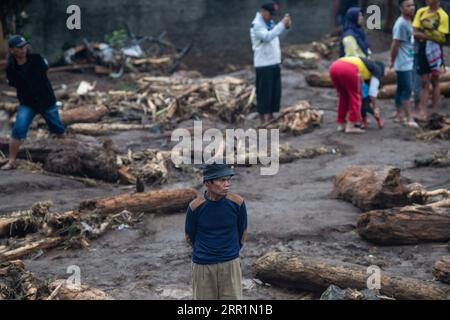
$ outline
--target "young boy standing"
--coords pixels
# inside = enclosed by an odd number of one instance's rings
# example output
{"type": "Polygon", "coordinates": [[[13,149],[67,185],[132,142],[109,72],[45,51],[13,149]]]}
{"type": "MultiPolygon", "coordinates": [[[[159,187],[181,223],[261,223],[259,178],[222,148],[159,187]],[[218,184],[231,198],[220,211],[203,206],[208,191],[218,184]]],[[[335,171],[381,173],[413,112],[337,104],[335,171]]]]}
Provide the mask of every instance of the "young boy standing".
{"type": "Polygon", "coordinates": [[[421,120],[426,120],[427,116],[428,103],[430,92],[430,81],[433,88],[432,93],[432,111],[437,113],[438,109],[440,96],[440,72],[443,65],[444,67],[443,45],[446,41],[446,37],[449,32],[449,26],[448,15],[440,6],[439,0],[426,0],[427,6],[418,10],[413,21],[414,34],[418,44],[417,62],[418,72],[421,76],[422,90],[420,104],[420,113],[415,117],[421,120]]]}
{"type": "Polygon", "coordinates": [[[397,20],[394,26],[393,33],[393,39],[391,48],[390,63],[390,67],[396,71],[397,77],[397,90],[395,100],[396,107],[395,122],[403,124],[402,113],[406,115],[406,122],[409,127],[418,128],[417,123],[413,120],[413,116],[411,110],[411,98],[413,86],[414,49],[414,30],[412,24],[412,19],[414,18],[415,6],[413,0],[399,0],[399,4],[401,15],[397,20]]]}

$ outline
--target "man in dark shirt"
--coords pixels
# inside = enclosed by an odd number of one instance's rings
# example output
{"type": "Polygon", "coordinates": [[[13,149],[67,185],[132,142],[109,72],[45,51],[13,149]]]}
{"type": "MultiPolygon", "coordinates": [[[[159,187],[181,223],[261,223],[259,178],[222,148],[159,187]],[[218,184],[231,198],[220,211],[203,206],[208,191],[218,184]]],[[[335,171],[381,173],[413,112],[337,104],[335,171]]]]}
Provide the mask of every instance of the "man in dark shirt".
{"type": "Polygon", "coordinates": [[[204,195],[192,201],[187,210],[185,228],[186,240],[193,248],[192,260],[193,264],[192,272],[193,296],[194,300],[242,300],[242,278],[239,254],[246,238],[247,222],[247,214],[245,202],[240,196],[229,193],[230,181],[235,172],[226,164],[210,164],[204,168],[204,183],[207,189],[204,195]]]}
{"type": "Polygon", "coordinates": [[[12,131],[9,154],[9,162],[0,168],[4,170],[16,169],[16,159],[20,146],[26,138],[29,126],[36,115],[41,114],[47,123],[50,133],[55,134],[59,137],[63,137],[65,129],[61,122],[55,96],[51,85],[46,73],[48,69],[48,65],[45,59],[37,54],[32,54],[28,52],[29,48],[28,42],[21,36],[12,36],[9,41],[10,55],[6,71],[9,85],[16,88],[17,92],[17,96],[20,104],[16,117],[16,121],[12,131]]]}

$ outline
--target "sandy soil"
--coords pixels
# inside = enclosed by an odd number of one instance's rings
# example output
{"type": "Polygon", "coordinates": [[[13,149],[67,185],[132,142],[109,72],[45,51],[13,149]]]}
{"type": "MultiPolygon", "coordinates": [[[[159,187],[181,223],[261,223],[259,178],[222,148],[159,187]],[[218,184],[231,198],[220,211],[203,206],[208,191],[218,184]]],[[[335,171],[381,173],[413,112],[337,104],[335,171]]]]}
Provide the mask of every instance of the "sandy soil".
{"type": "MultiPolygon", "coordinates": [[[[319,129],[299,137],[281,136],[282,143],[288,142],[299,148],[326,144],[340,147],[343,153],[339,155],[328,155],[282,165],[277,176],[260,176],[258,167],[240,168],[231,188],[246,199],[249,215],[249,240],[242,252],[245,295],[247,299],[310,299],[307,294],[257,284],[253,281],[252,263],[267,250],[295,251],[303,254],[366,265],[376,265],[393,274],[428,280],[432,280],[431,268],[437,258],[448,253],[445,244],[439,243],[408,246],[378,247],[361,240],[354,230],[360,211],[351,204],[330,198],[334,176],[349,165],[390,165],[400,167],[404,176],[429,188],[450,187],[450,174],[448,168],[414,168],[414,158],[450,147],[448,141],[417,142],[413,130],[394,124],[389,117],[393,111],[392,101],[382,101],[381,106],[386,119],[386,128],[378,131],[372,121],[372,127],[365,135],[353,136],[335,133],[335,120],[337,99],[333,89],[316,89],[308,87],[300,71],[283,70],[284,92],[283,106],[287,106],[306,98],[316,107],[326,109],[323,126],[319,129]]],[[[184,213],[166,216],[149,215],[133,229],[116,230],[93,242],[90,250],[52,250],[37,258],[24,261],[28,268],[44,279],[68,277],[67,266],[78,265],[81,269],[82,282],[104,290],[117,299],[189,299],[191,295],[190,282],[190,250],[183,240],[184,230],[184,213]]],[[[130,188],[116,185],[100,184],[96,187],[89,187],[74,180],[21,171],[0,173],[0,213],[29,208],[36,201],[53,200],[55,210],[69,210],[75,208],[80,201],[94,197],[130,192],[130,188]]],[[[112,138],[124,152],[130,148],[134,151],[150,147],[162,147],[159,141],[150,141],[145,132],[126,132],[112,138]]],[[[448,113],[450,100],[445,98],[442,103],[442,111],[448,113]]],[[[193,185],[188,181],[175,186],[193,185]]],[[[53,79],[59,82],[66,79],[53,79]]]]}

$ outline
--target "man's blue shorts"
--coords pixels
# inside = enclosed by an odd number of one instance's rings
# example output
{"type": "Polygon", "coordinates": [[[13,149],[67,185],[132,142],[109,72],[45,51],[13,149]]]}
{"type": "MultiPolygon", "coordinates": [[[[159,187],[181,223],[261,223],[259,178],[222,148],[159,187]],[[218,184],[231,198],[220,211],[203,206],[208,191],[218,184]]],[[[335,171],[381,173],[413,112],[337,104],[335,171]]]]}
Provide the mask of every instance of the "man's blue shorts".
{"type": "Polygon", "coordinates": [[[395,100],[396,107],[401,107],[404,102],[410,100],[412,95],[413,85],[413,72],[412,70],[410,71],[397,71],[397,89],[396,93],[395,100]]]}
{"type": "Polygon", "coordinates": [[[12,137],[17,140],[25,140],[27,136],[28,130],[31,123],[35,116],[39,113],[43,116],[48,126],[49,132],[53,134],[62,134],[65,132],[65,128],[60,119],[59,114],[58,107],[59,106],[55,105],[46,110],[42,112],[37,111],[30,107],[24,105],[20,105],[18,111],[16,115],[16,121],[14,126],[12,130],[12,137]]]}

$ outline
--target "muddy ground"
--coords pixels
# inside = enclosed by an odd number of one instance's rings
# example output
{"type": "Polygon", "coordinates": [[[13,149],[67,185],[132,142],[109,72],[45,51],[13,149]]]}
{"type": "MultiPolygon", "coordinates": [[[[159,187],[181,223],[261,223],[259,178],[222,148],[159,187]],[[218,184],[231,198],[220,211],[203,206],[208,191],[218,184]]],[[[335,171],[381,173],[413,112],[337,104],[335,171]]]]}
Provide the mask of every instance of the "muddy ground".
{"type": "MultiPolygon", "coordinates": [[[[450,174],[448,168],[414,168],[414,159],[449,147],[449,142],[439,140],[430,142],[416,141],[414,130],[394,124],[389,117],[394,110],[392,100],[380,101],[386,120],[386,129],[377,130],[373,121],[367,134],[351,136],[335,132],[335,123],[337,98],[334,90],[312,88],[307,85],[301,70],[283,70],[284,91],[283,106],[289,106],[300,100],[310,100],[313,105],[325,110],[323,126],[311,133],[296,137],[281,135],[281,143],[288,142],[296,148],[324,145],[341,147],[341,155],[327,155],[282,165],[276,176],[261,176],[258,167],[238,168],[231,190],[246,198],[249,216],[249,239],[242,252],[245,298],[252,299],[312,299],[312,295],[258,284],[253,281],[252,264],[261,254],[272,249],[285,251],[294,250],[302,254],[365,265],[377,265],[391,274],[433,281],[431,272],[434,261],[448,253],[445,243],[439,243],[405,246],[379,247],[361,240],[354,230],[360,211],[351,204],[330,198],[334,176],[349,165],[390,165],[402,168],[402,175],[431,189],[445,187],[450,189],[450,174]]],[[[68,278],[67,269],[70,265],[80,266],[83,283],[102,289],[117,299],[187,299],[191,298],[190,279],[190,249],[184,242],[184,213],[166,216],[150,215],[132,229],[114,230],[92,243],[90,250],[52,250],[34,259],[30,258],[25,261],[27,267],[43,279],[68,278]]],[[[0,213],[29,208],[36,201],[53,200],[55,210],[73,210],[82,200],[132,191],[131,187],[99,183],[95,188],[77,181],[18,170],[14,172],[2,172],[0,178],[0,213]]],[[[146,132],[125,132],[112,137],[123,152],[153,147],[168,148],[168,142],[152,141],[146,132]]],[[[53,84],[57,86],[65,81],[93,80],[93,75],[52,75],[53,84]]],[[[97,80],[106,89],[127,86],[126,81],[97,80]]],[[[173,186],[177,187],[192,186],[198,188],[199,181],[187,181],[173,186]]],[[[442,99],[442,112],[450,113],[450,99],[442,99]]],[[[244,126],[249,127],[256,124],[250,120],[244,126]]]]}

